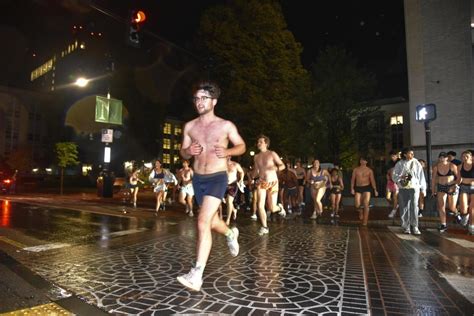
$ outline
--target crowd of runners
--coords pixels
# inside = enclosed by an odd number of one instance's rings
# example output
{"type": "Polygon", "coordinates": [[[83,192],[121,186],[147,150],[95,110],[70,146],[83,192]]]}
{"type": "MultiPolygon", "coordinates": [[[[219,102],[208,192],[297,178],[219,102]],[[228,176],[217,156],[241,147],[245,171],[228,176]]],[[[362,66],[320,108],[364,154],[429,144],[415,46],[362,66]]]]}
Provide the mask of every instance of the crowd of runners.
{"type": "MultiPolygon", "coordinates": [[[[215,115],[214,110],[220,95],[220,88],[213,82],[201,81],[193,89],[193,103],[198,114],[197,118],[185,124],[180,154],[183,158],[182,167],[174,174],[162,167],[161,161],[157,159],[148,179],[156,196],[156,213],[164,208],[169,184],[178,189],[180,202],[189,216],[197,216],[196,263],[187,274],[178,277],[178,281],[189,289],[199,291],[202,284],[202,277],[212,246],[212,231],[225,235],[231,256],[237,256],[239,252],[238,227],[230,227],[231,221],[236,219],[239,211],[243,206],[250,211],[252,220],[259,220],[261,226],[258,232],[261,236],[269,234],[268,216],[285,217],[289,214],[301,215],[307,200],[311,200],[311,219],[317,220],[324,211],[323,200],[331,201],[328,206],[333,218],[339,217],[342,196],[345,186],[341,169],[336,165],[332,168],[323,168],[318,158],[314,159],[310,166],[299,161],[293,163],[281,159],[279,154],[270,149],[270,139],[264,134],[257,136],[258,153],[254,157],[253,164],[245,168],[231,158],[245,153],[247,146],[233,123],[215,115]],[[189,165],[192,158],[193,166],[189,165]],[[312,198],[307,199],[306,194],[312,198]]],[[[387,171],[386,199],[391,205],[391,219],[400,211],[401,225],[404,233],[419,235],[418,220],[422,213],[428,186],[436,197],[440,221],[439,232],[447,231],[447,211],[473,234],[474,228],[472,221],[474,206],[474,171],[471,151],[462,152],[462,162],[448,157],[454,153],[440,153],[439,158],[432,171],[432,183],[426,183],[426,163],[415,158],[412,148],[405,148],[400,153],[392,152],[387,171]]],[[[362,227],[368,224],[371,196],[379,196],[373,170],[367,166],[367,157],[360,157],[358,166],[353,169],[349,186],[362,227]]],[[[129,179],[132,201],[136,205],[139,177],[134,170],[129,179]]]]}

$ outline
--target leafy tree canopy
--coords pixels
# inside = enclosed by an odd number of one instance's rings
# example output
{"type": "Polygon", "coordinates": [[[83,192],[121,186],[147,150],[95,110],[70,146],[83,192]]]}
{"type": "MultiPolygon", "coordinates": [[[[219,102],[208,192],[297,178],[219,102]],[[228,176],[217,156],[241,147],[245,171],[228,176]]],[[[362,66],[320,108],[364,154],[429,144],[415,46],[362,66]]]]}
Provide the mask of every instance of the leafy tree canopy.
{"type": "Polygon", "coordinates": [[[280,5],[274,0],[236,0],[223,5],[214,7],[205,12],[201,20],[199,32],[199,44],[216,62],[213,75],[223,88],[223,95],[216,109],[235,122],[246,141],[255,140],[258,134],[263,133],[269,136],[281,154],[293,152],[294,137],[302,132],[295,129],[301,126],[295,124],[295,116],[301,107],[301,94],[309,92],[309,77],[300,60],[302,48],[287,27],[280,5]]]}

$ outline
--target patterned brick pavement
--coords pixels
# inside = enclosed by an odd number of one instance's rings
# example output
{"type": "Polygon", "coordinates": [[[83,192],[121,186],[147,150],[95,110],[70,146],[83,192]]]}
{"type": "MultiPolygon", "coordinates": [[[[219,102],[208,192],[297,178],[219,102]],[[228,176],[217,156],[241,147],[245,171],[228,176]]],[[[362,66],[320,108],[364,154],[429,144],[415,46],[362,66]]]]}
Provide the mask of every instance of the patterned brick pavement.
{"type": "MultiPolygon", "coordinates": [[[[223,236],[214,236],[213,250],[204,274],[204,283],[201,293],[189,292],[176,281],[176,275],[188,272],[195,255],[195,219],[187,218],[180,212],[166,211],[152,221],[148,220],[132,235],[115,235],[107,240],[78,236],[71,238],[72,246],[39,252],[20,251],[12,255],[20,262],[46,280],[98,307],[116,315],[153,315],[182,314],[285,315],[313,314],[332,315],[474,315],[474,305],[452,287],[448,280],[452,277],[461,278],[467,285],[468,291],[473,288],[474,249],[455,242],[435,231],[423,229],[421,237],[399,234],[399,228],[340,226],[322,224],[300,217],[270,222],[270,235],[261,237],[257,235],[259,225],[242,216],[237,223],[240,230],[241,253],[233,259],[229,253],[223,236]]],[[[129,228],[127,221],[137,221],[133,218],[122,217],[115,225],[123,230],[129,228]]],[[[96,221],[113,222],[115,218],[107,215],[97,215],[96,221]]],[[[90,223],[85,219],[73,218],[76,226],[90,223]]],[[[29,212],[42,212],[40,208],[31,208],[29,212]]]]}

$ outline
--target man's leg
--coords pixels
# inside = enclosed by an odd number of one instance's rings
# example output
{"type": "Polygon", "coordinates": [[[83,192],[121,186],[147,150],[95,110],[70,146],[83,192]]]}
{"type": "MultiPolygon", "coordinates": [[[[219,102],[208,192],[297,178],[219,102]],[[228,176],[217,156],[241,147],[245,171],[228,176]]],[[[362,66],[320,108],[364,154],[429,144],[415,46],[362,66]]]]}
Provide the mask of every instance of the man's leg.
{"type": "Polygon", "coordinates": [[[259,188],[257,190],[257,209],[260,220],[262,226],[259,232],[260,236],[261,235],[268,233],[267,216],[265,210],[265,205],[267,198],[267,192],[265,189],[259,188]]]}
{"type": "Polygon", "coordinates": [[[361,209],[361,193],[357,192],[355,192],[354,199],[354,205],[357,212],[358,212],[359,220],[361,220],[363,219],[363,215],[361,209]]]}
{"type": "Polygon", "coordinates": [[[365,192],[362,194],[363,208],[363,215],[362,224],[363,226],[367,226],[368,222],[369,212],[369,206],[371,194],[371,192],[365,192]]]}
{"type": "Polygon", "coordinates": [[[193,209],[193,195],[186,194],[186,206],[189,213],[189,216],[194,216],[193,209]]]}
{"type": "Polygon", "coordinates": [[[235,212],[233,203],[234,201],[234,197],[233,197],[229,194],[227,194],[226,199],[227,213],[226,224],[229,225],[230,225],[231,218],[234,212],[235,212]]]}

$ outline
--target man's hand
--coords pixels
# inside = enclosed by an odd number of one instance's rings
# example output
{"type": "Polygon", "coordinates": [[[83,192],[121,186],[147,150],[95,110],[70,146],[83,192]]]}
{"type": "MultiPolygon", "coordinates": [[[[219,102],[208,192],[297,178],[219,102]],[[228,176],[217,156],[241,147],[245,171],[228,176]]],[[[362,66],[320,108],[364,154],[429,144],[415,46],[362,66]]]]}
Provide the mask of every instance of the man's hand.
{"type": "Polygon", "coordinates": [[[190,146],[186,149],[187,153],[192,156],[196,156],[201,154],[203,150],[203,148],[197,141],[193,141],[190,146]]]}
{"type": "Polygon", "coordinates": [[[227,158],[228,154],[227,153],[227,148],[220,146],[214,146],[216,155],[219,158],[227,158]]]}

